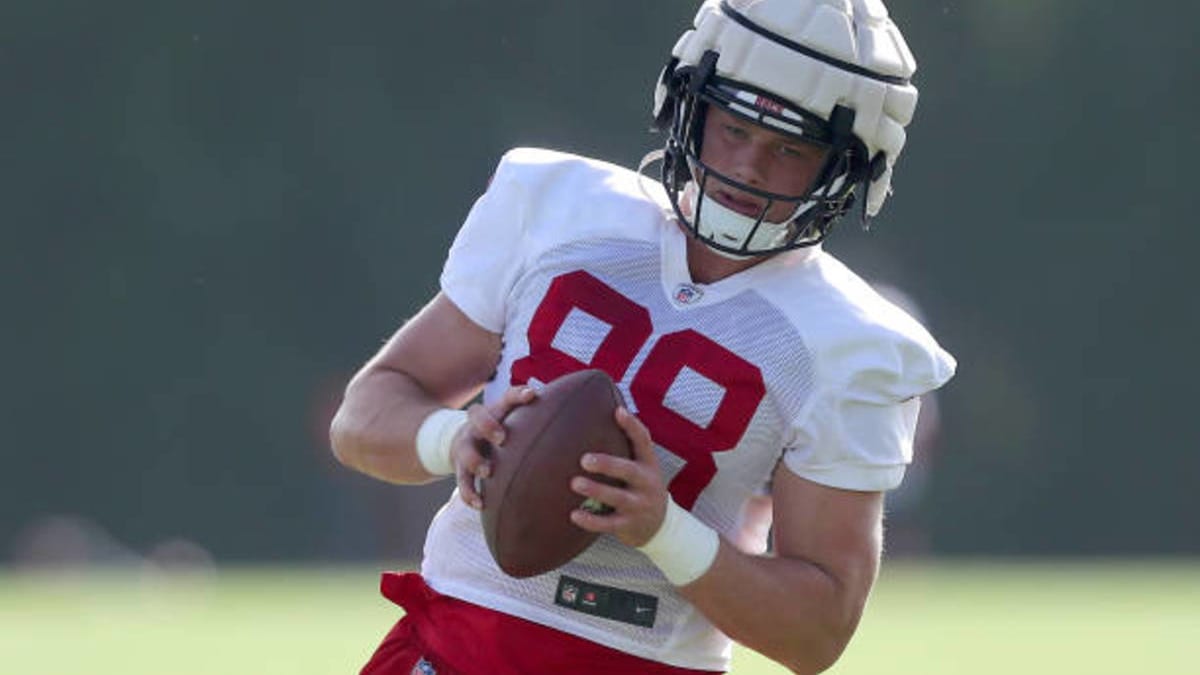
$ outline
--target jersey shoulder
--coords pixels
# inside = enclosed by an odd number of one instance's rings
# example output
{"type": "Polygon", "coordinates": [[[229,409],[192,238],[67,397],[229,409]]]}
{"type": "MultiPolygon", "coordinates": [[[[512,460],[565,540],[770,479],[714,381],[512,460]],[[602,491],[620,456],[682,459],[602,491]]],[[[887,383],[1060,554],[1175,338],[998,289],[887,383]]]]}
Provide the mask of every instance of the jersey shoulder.
{"type": "Polygon", "coordinates": [[[774,300],[800,330],[806,345],[813,353],[819,374],[826,384],[840,388],[852,387],[863,398],[889,403],[905,400],[940,387],[953,376],[957,364],[954,358],[942,347],[921,322],[882,294],[831,254],[820,250],[807,259],[800,272],[789,275],[788,282],[774,288],[774,300]]]}
{"type": "Polygon", "coordinates": [[[508,294],[531,271],[559,264],[574,264],[597,251],[616,250],[611,241],[643,243],[657,241],[666,217],[654,199],[643,193],[636,173],[613,164],[567,153],[535,148],[515,148],[502,155],[485,191],[475,202],[450,247],[440,280],[442,290],[479,325],[497,333],[503,328],[508,294]]]}
{"type": "Polygon", "coordinates": [[[488,189],[520,192],[524,220],[529,231],[571,233],[577,236],[597,232],[608,236],[635,235],[648,224],[660,224],[669,206],[659,184],[627,168],[606,161],[565,152],[534,147],[517,147],[503,154],[488,189]],[[624,232],[622,225],[635,226],[624,232]]]}
{"type": "Polygon", "coordinates": [[[495,174],[517,182],[530,189],[552,189],[559,186],[584,187],[596,183],[619,189],[623,192],[637,187],[636,172],[611,162],[572,153],[550,149],[533,147],[517,147],[504,152],[498,164],[495,174]]]}

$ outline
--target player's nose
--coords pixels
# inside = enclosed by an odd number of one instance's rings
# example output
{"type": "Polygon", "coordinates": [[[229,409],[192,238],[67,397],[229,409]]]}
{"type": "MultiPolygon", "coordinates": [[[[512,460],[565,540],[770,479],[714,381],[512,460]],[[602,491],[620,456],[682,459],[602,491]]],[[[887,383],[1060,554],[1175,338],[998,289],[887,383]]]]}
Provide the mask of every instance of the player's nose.
{"type": "Polygon", "coordinates": [[[764,183],[769,169],[770,155],[770,150],[766,145],[759,143],[746,143],[735,152],[732,164],[733,168],[732,175],[736,180],[747,185],[758,187],[764,183]]]}

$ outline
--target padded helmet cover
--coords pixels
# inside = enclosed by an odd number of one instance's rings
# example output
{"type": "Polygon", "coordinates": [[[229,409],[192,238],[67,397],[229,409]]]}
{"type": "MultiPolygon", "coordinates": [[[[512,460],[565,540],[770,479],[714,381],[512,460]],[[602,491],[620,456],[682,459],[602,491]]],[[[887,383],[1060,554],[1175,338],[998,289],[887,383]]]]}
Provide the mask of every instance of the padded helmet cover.
{"type": "Polygon", "coordinates": [[[852,134],[864,145],[871,165],[865,207],[866,216],[876,216],[889,193],[893,167],[906,141],[905,126],[911,121],[919,94],[909,79],[916,70],[916,62],[897,26],[891,20],[881,0],[705,0],[694,19],[694,26],[680,37],[655,92],[655,116],[661,123],[671,118],[680,92],[672,90],[672,71],[697,68],[707,52],[716,52],[716,76],[767,92],[830,123],[837,107],[853,110],[852,134]]]}

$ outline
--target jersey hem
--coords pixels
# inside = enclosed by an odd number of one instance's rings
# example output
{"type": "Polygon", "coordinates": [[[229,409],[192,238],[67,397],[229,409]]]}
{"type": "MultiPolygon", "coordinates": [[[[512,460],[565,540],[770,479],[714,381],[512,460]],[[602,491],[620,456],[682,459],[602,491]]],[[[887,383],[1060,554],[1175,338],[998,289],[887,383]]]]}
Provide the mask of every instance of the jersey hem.
{"type": "Polygon", "coordinates": [[[808,466],[795,466],[788,461],[785,453],[784,463],[793,473],[813,482],[839,489],[868,492],[888,491],[897,487],[901,482],[906,470],[906,464],[890,466],[874,466],[852,465],[818,467],[808,466]]]}
{"type": "Polygon", "coordinates": [[[731,665],[731,659],[722,658],[707,660],[676,659],[655,650],[648,650],[638,644],[614,639],[612,634],[584,625],[572,626],[568,629],[554,624],[554,620],[561,620],[560,616],[533,606],[514,602],[507,596],[483,592],[478,589],[439,579],[426,577],[426,581],[436,592],[499,611],[639,657],[682,668],[711,671],[728,671],[731,665]]]}

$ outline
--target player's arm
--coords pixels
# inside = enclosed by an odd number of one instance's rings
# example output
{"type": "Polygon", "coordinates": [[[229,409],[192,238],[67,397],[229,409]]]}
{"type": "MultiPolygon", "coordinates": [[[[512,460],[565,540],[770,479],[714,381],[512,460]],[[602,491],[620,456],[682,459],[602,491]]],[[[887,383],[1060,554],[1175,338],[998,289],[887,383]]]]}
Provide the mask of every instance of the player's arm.
{"type": "MultiPolygon", "coordinates": [[[[418,430],[432,412],[445,408],[458,409],[474,397],[496,368],[500,352],[500,336],[477,325],[444,295],[440,293],[414,317],[404,324],[350,381],[342,403],[333,420],[330,433],[334,453],[341,462],[365,474],[393,483],[424,483],[436,478],[418,459],[415,443],[418,430]]],[[[486,410],[472,411],[472,422],[483,428],[486,410]]]]}
{"type": "Polygon", "coordinates": [[[882,542],[882,493],[839,490],[808,481],[781,465],[774,476],[774,558],[744,554],[722,539],[716,557],[708,571],[680,589],[682,594],[732,639],[783,664],[798,673],[817,673],[831,666],[842,653],[854,633],[878,571],[882,542]]]}
{"type": "Polygon", "coordinates": [[[667,494],[648,430],[632,415],[621,408],[616,419],[632,440],[634,459],[628,460],[596,453],[583,456],[583,468],[620,479],[627,485],[621,489],[576,476],[572,485],[577,492],[615,507],[615,512],[603,517],[576,509],[571,518],[584,529],[611,533],[628,545],[643,548],[679,588],[680,593],[730,638],[781,663],[798,673],[817,673],[830,667],[844,650],[856,628],[878,570],[882,543],[882,493],[839,490],[808,481],[781,464],[776,470],[772,488],[774,557],[745,554],[675,505],[667,494]]]}

